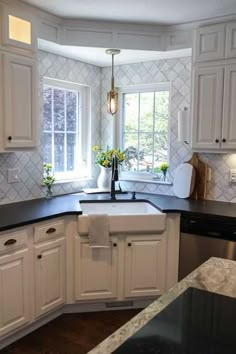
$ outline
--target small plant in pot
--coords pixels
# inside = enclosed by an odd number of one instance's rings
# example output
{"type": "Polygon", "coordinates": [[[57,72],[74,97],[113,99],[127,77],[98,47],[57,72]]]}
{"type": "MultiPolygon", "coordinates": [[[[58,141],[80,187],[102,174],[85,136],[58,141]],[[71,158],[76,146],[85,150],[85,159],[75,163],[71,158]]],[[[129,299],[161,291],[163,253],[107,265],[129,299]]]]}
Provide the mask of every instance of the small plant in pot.
{"type": "Polygon", "coordinates": [[[53,194],[52,190],[52,186],[55,181],[55,178],[52,171],[53,169],[52,164],[50,163],[44,163],[43,167],[44,171],[43,185],[46,187],[46,199],[48,199],[52,198],[53,194]]]}

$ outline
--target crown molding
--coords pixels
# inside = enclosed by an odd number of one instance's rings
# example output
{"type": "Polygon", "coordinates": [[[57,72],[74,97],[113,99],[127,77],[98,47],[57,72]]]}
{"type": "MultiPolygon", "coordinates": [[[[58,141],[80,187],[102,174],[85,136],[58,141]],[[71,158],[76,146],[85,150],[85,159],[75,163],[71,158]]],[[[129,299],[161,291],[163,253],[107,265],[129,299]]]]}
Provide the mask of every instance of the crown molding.
{"type": "Polygon", "coordinates": [[[97,47],[107,48],[112,47],[116,48],[129,49],[162,51],[191,48],[193,44],[193,35],[194,29],[198,27],[215,23],[232,21],[236,19],[236,14],[176,25],[140,24],[105,21],[101,21],[74,19],[69,19],[56,16],[18,0],[0,0],[0,4],[2,4],[13,9],[20,9],[26,12],[29,12],[33,19],[36,29],[36,37],[63,45],[97,47]]]}

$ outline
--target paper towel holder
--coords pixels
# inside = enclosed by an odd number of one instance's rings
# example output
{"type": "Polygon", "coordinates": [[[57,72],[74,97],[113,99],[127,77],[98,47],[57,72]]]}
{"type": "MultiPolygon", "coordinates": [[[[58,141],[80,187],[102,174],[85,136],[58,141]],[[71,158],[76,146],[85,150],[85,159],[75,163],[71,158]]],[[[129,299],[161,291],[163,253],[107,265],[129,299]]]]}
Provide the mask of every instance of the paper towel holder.
{"type": "Polygon", "coordinates": [[[178,111],[178,141],[187,144],[189,144],[189,111],[187,107],[184,107],[184,110],[182,110],[178,111]]]}

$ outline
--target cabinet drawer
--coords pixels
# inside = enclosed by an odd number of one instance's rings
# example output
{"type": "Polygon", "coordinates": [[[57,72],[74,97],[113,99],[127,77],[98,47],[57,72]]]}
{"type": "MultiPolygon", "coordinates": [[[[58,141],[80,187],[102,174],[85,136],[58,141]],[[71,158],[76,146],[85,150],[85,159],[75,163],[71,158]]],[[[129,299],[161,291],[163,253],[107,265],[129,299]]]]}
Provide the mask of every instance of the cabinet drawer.
{"type": "Polygon", "coordinates": [[[59,221],[52,222],[37,226],[34,227],[34,240],[36,243],[45,240],[49,240],[56,237],[64,235],[64,228],[65,228],[63,220],[57,220],[59,221]]]}
{"type": "Polygon", "coordinates": [[[20,231],[9,233],[5,235],[0,236],[0,252],[3,252],[17,248],[25,246],[27,246],[27,232],[26,230],[22,230],[20,231]]]}

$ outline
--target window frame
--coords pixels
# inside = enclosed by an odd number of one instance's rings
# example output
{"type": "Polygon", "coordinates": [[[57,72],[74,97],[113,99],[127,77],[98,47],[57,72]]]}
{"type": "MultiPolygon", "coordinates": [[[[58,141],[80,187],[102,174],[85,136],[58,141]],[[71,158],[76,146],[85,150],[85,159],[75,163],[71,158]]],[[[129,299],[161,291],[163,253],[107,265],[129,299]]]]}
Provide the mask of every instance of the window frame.
{"type": "MultiPolygon", "coordinates": [[[[145,84],[135,85],[131,85],[118,88],[119,96],[119,107],[118,118],[114,125],[114,130],[115,144],[116,148],[123,149],[123,144],[124,110],[124,94],[134,93],[157,92],[165,91],[169,91],[169,95],[168,124],[168,132],[167,155],[167,163],[170,164],[170,149],[171,141],[170,143],[171,129],[171,92],[172,86],[170,82],[163,83],[145,84]]],[[[158,181],[153,178],[153,172],[135,171],[121,171],[121,178],[119,179],[134,181],[139,181],[152,182],[166,184],[170,184],[169,180],[165,182],[158,181]]]]}
{"type": "MultiPolygon", "coordinates": [[[[77,91],[79,94],[80,99],[78,103],[78,128],[76,134],[76,138],[78,146],[78,151],[81,151],[81,155],[76,154],[75,158],[78,164],[84,164],[86,172],[84,176],[79,176],[79,167],[73,171],[59,172],[53,172],[57,182],[66,182],[76,180],[91,179],[91,128],[90,130],[91,122],[90,99],[90,87],[86,85],[81,84],[47,77],[43,77],[43,91],[45,86],[62,90],[77,91]]],[[[42,125],[42,135],[45,131],[42,125]]]]}

